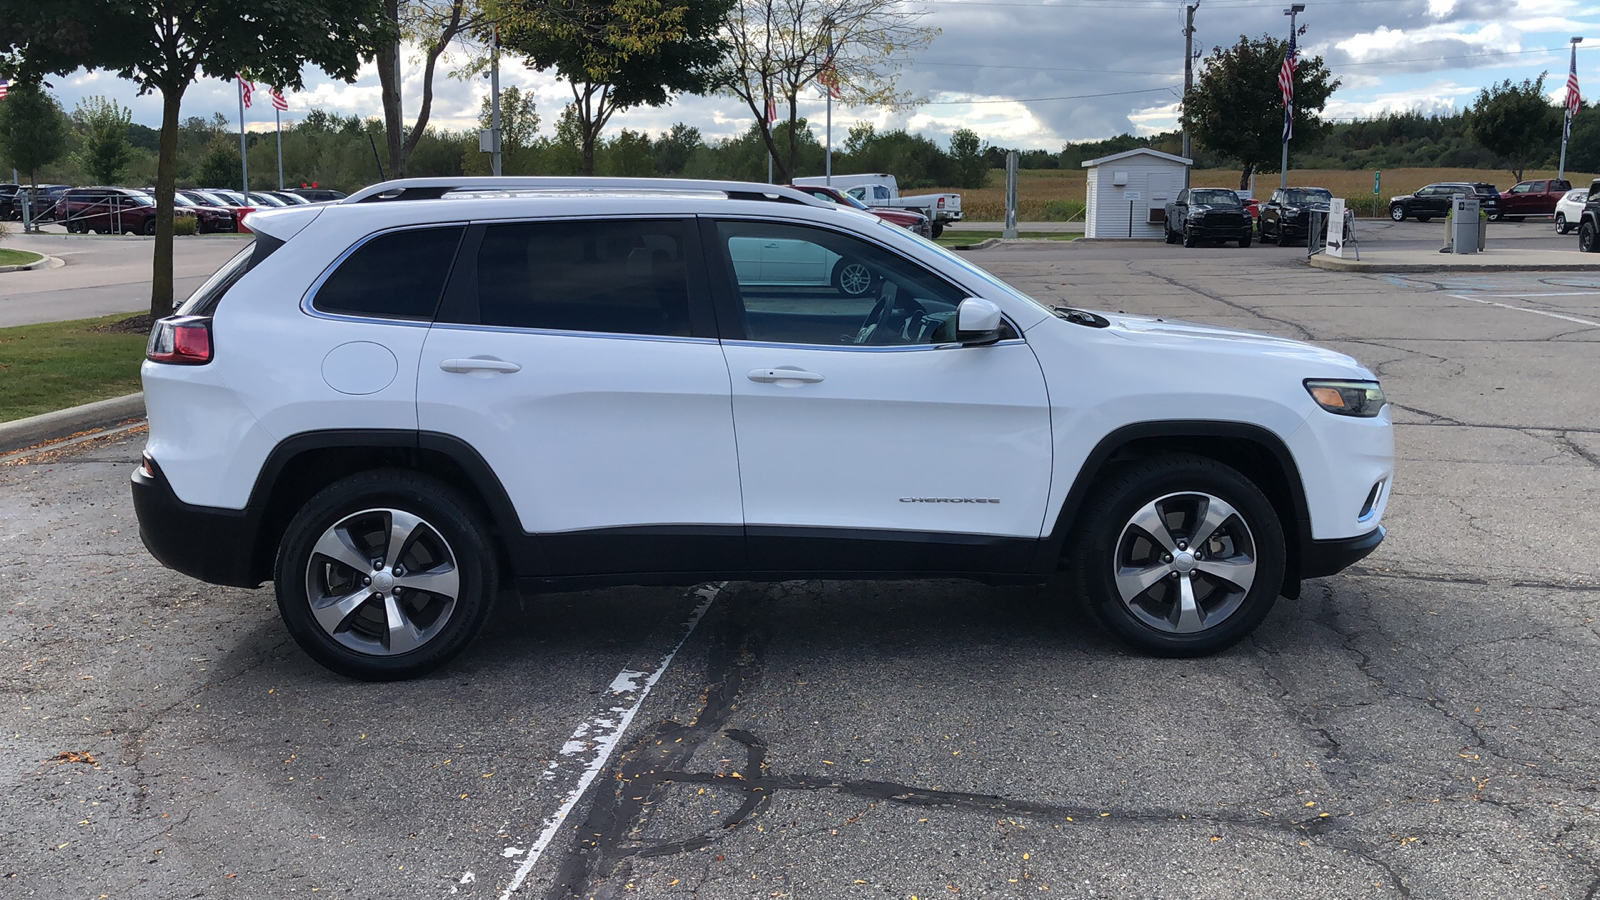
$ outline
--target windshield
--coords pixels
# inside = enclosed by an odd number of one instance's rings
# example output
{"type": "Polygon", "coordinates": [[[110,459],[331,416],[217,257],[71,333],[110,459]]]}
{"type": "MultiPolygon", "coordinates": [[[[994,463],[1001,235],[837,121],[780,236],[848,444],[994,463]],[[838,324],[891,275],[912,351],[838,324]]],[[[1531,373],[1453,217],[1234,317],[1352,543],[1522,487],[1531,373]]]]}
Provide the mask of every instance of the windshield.
{"type": "Polygon", "coordinates": [[[180,193],[174,193],[174,205],[181,207],[192,207],[198,205],[191,199],[180,193]]]}
{"type": "Polygon", "coordinates": [[[1284,192],[1285,203],[1293,205],[1325,204],[1330,202],[1332,198],[1331,192],[1323,189],[1291,189],[1284,192]]]}
{"type": "Polygon", "coordinates": [[[1242,205],[1237,195],[1232,190],[1197,190],[1191,192],[1190,204],[1195,205],[1203,205],[1227,207],[1238,207],[1242,205]]]}
{"type": "Polygon", "coordinates": [[[868,206],[855,197],[848,194],[843,195],[845,203],[853,208],[861,210],[868,210],[868,206]]]}
{"type": "Polygon", "coordinates": [[[134,193],[130,193],[122,195],[123,199],[130,205],[139,206],[150,206],[154,205],[153,199],[146,195],[134,193]]]}
{"type": "Polygon", "coordinates": [[[883,226],[894,230],[934,250],[947,261],[951,262],[986,285],[1004,294],[1034,306],[1047,313],[1054,314],[1053,307],[1043,303],[1022,292],[952,251],[928,238],[911,231],[894,226],[887,222],[882,222],[883,226]]]}

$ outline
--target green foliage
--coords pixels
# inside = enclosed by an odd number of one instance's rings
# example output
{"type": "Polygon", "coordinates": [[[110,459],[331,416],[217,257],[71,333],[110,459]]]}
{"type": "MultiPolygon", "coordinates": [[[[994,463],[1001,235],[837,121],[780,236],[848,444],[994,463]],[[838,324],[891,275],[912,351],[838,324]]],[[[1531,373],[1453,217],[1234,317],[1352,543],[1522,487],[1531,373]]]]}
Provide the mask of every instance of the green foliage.
{"type": "Polygon", "coordinates": [[[981,140],[977,133],[967,128],[960,128],[953,133],[950,140],[950,155],[956,175],[955,183],[958,187],[973,189],[984,187],[987,182],[989,165],[985,158],[981,140]]]}
{"type": "Polygon", "coordinates": [[[1071,200],[1051,200],[1044,204],[1043,220],[1055,222],[1083,221],[1087,207],[1085,203],[1071,200]]]}
{"type": "Polygon", "coordinates": [[[93,96],[80,100],[72,116],[74,125],[82,144],[75,158],[78,163],[96,184],[115,184],[132,158],[132,148],[126,138],[131,119],[131,110],[103,96],[93,96]]]}
{"type": "Polygon", "coordinates": [[[879,133],[868,123],[859,123],[849,131],[845,144],[845,152],[835,166],[835,172],[881,172],[894,174],[901,189],[955,184],[961,176],[953,159],[928,138],[911,134],[902,129],[879,133]]]}
{"type": "Polygon", "coordinates": [[[207,149],[194,176],[198,186],[216,188],[236,188],[240,185],[241,171],[241,160],[237,144],[227,138],[219,136],[213,140],[207,149]]]}
{"type": "Polygon", "coordinates": [[[654,142],[652,148],[656,169],[661,174],[667,176],[682,175],[695,149],[704,144],[699,130],[680,122],[673,125],[671,129],[654,142]]]}
{"type": "Polygon", "coordinates": [[[36,183],[39,170],[61,158],[65,154],[67,146],[67,120],[57,101],[37,86],[18,84],[11,88],[6,99],[0,102],[0,149],[12,166],[28,174],[31,183],[36,183]]]}
{"type": "MultiPolygon", "coordinates": [[[[1243,35],[1233,47],[1217,47],[1204,61],[1181,117],[1197,141],[1237,162],[1242,171],[1240,187],[1246,187],[1252,171],[1276,171],[1282,148],[1283,107],[1277,77],[1286,54],[1287,42],[1269,36],[1253,39],[1243,35]]],[[[1295,142],[1315,141],[1321,125],[1318,117],[1340,81],[1333,78],[1320,57],[1303,55],[1295,72],[1294,126],[1295,142]]]]}
{"type": "Polygon", "coordinates": [[[1472,135],[1478,143],[1502,160],[1518,181],[1522,180],[1524,170],[1538,160],[1549,155],[1559,142],[1561,115],[1544,95],[1545,72],[1536,78],[1515,83],[1509,79],[1481,90],[1467,116],[1472,135]]]}
{"type": "Polygon", "coordinates": [[[177,216],[174,220],[174,235],[179,236],[190,236],[199,234],[199,224],[198,219],[193,216],[177,216]]]}
{"type": "Polygon", "coordinates": [[[601,162],[600,171],[605,175],[623,177],[651,177],[657,175],[649,136],[623,128],[619,135],[608,142],[601,162]]]}

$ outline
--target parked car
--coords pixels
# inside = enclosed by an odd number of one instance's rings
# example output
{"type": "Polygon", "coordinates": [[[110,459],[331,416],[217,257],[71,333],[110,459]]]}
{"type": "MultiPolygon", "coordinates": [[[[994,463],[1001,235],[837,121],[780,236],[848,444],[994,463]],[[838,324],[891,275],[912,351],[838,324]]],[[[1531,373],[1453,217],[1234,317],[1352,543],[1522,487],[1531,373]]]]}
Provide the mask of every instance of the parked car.
{"type": "Polygon", "coordinates": [[[814,242],[773,237],[735,237],[728,240],[728,252],[738,284],[754,288],[775,287],[828,287],[842,297],[855,298],[867,295],[878,283],[877,273],[860,258],[841,255],[814,242]]]}
{"type": "MultiPolygon", "coordinates": [[[[128,188],[98,186],[71,188],[59,194],[54,215],[55,220],[63,224],[69,233],[128,234],[154,235],[156,231],[156,206],[154,198],[142,191],[128,188]]],[[[178,217],[195,215],[191,209],[176,208],[173,213],[178,217]]]]}
{"type": "Polygon", "coordinates": [[[1184,246],[1192,248],[1202,241],[1237,241],[1242,248],[1250,246],[1254,232],[1252,221],[1236,193],[1232,190],[1217,188],[1194,188],[1181,190],[1175,199],[1165,205],[1164,230],[1166,242],[1172,244],[1182,240],[1184,246]]]}
{"type": "Polygon", "coordinates": [[[235,209],[240,232],[246,232],[250,230],[244,218],[257,210],[259,205],[249,200],[239,192],[224,188],[202,188],[201,191],[229,204],[235,209]]]}
{"type": "Polygon", "coordinates": [[[1374,374],[1346,355],[1283,338],[1156,318],[1055,308],[1031,299],[942,247],[785,187],[678,179],[461,178],[383,182],[334,205],[260,211],[251,223],[260,235],[152,331],[142,374],[150,432],[131,485],[142,541],[162,564],[212,583],[253,587],[272,579],[288,634],[323,666],[359,679],[413,678],[447,663],[479,632],[502,585],[547,590],[736,579],[958,577],[1046,584],[1066,568],[1072,595],[1131,646],[1166,657],[1209,654],[1242,640],[1303,580],[1340,571],[1379,546],[1395,463],[1389,405],[1374,374]],[[774,240],[801,242],[868,266],[880,287],[854,301],[808,286],[775,288],[744,283],[734,248],[774,240]]]}
{"type": "Polygon", "coordinates": [[[32,223],[54,220],[57,202],[63,192],[72,186],[61,184],[42,184],[32,187],[24,186],[14,204],[14,217],[21,220],[23,206],[29,206],[29,218],[32,223]],[[27,199],[31,193],[31,204],[27,199]]]}
{"type": "MultiPolygon", "coordinates": [[[[232,233],[238,230],[238,216],[231,208],[198,202],[180,191],[174,191],[174,206],[194,215],[198,221],[198,233],[232,233]]],[[[146,191],[153,196],[154,191],[146,191]]]]}
{"type": "MultiPolygon", "coordinates": [[[[1294,187],[1276,190],[1262,207],[1258,227],[1261,243],[1285,244],[1288,240],[1307,239],[1313,212],[1321,213],[1324,227],[1333,196],[1329,189],[1314,187],[1294,187]]],[[[1344,213],[1343,236],[1347,240],[1353,232],[1353,213],[1347,208],[1344,213]]]]}
{"type": "Polygon", "coordinates": [[[344,199],[347,195],[340,191],[315,187],[307,188],[289,188],[288,191],[304,198],[313,203],[330,202],[344,199]]]}
{"type": "Polygon", "coordinates": [[[1569,181],[1562,179],[1540,179],[1520,182],[1509,190],[1500,195],[1499,213],[1502,218],[1512,221],[1520,221],[1527,217],[1553,216],[1558,202],[1572,187],[1569,181]]]}
{"type": "Polygon", "coordinates": [[[1600,252],[1600,178],[1591,183],[1583,209],[1580,214],[1580,222],[1578,228],[1578,249],[1583,252],[1600,252]]]}
{"type": "Polygon", "coordinates": [[[1590,191],[1586,189],[1574,189],[1566,192],[1557,203],[1554,219],[1555,228],[1558,234],[1566,234],[1577,227],[1576,223],[1581,221],[1583,207],[1588,198],[1590,191]]]}
{"type": "Polygon", "coordinates": [[[311,201],[296,194],[286,191],[266,191],[261,193],[279,199],[286,205],[309,205],[311,201]]]}
{"type": "Polygon", "coordinates": [[[830,186],[840,189],[869,207],[907,209],[919,212],[930,220],[931,237],[938,238],[946,227],[962,220],[961,195],[956,193],[942,193],[906,196],[900,194],[895,176],[887,173],[872,174],[838,175],[831,176],[831,186],[827,177],[794,178],[795,186],[830,186]]]}
{"type": "Polygon", "coordinates": [[[20,211],[17,205],[19,194],[24,189],[22,185],[10,183],[0,183],[0,220],[10,220],[20,217],[20,211]]]}
{"type": "Polygon", "coordinates": [[[1390,218],[1396,222],[1401,222],[1410,217],[1425,223],[1435,217],[1443,217],[1449,214],[1454,196],[1459,194],[1476,196],[1480,202],[1480,208],[1492,219],[1500,217],[1500,195],[1493,185],[1482,183],[1467,183],[1454,182],[1430,184],[1411,194],[1391,198],[1389,209],[1390,218]]]}
{"type": "Polygon", "coordinates": [[[1242,191],[1234,191],[1251,217],[1253,221],[1259,221],[1259,216],[1261,203],[1258,199],[1253,197],[1242,191]]]}
{"type": "Polygon", "coordinates": [[[924,237],[932,238],[931,226],[927,217],[913,210],[878,207],[869,207],[858,199],[835,188],[817,185],[798,185],[790,185],[795,189],[823,200],[869,213],[891,224],[904,228],[924,237]]]}

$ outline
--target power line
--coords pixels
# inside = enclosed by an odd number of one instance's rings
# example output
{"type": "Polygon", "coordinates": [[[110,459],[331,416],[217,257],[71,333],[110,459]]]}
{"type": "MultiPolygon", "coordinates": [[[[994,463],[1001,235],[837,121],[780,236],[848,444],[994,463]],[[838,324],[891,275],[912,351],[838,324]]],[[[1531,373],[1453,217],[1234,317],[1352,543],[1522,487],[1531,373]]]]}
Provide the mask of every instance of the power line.
{"type": "Polygon", "coordinates": [[[1068,100],[1088,99],[1115,96],[1121,96],[1166,91],[1175,92],[1180,85],[1174,85],[1145,89],[1064,96],[1004,99],[927,101],[922,105],[970,105],[1012,103],[1025,103],[1068,100]]]}
{"type": "Polygon", "coordinates": [[[927,62],[913,60],[911,64],[913,68],[922,66],[941,67],[986,68],[1033,71],[1050,71],[1123,75],[1164,76],[1171,76],[1171,72],[1112,70],[1093,68],[1078,68],[1034,66],[1005,65],[981,63],[927,62]]]}

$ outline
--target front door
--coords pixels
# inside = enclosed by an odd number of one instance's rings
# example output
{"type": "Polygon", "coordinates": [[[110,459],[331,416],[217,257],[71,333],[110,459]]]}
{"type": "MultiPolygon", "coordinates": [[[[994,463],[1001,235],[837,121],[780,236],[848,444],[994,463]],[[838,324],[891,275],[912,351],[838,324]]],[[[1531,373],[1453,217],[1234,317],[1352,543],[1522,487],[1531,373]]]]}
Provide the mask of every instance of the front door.
{"type": "Polygon", "coordinates": [[[723,219],[703,225],[714,286],[722,291],[719,312],[733,405],[750,568],[756,572],[879,571],[1021,571],[1041,530],[1052,473],[1049,400],[1039,364],[1020,334],[983,348],[954,345],[954,314],[964,292],[918,264],[858,237],[817,227],[723,219]],[[731,256],[741,240],[775,240],[808,245],[807,255],[857,260],[873,273],[873,289],[854,298],[808,278],[758,284],[739,278],[731,256]]]}

